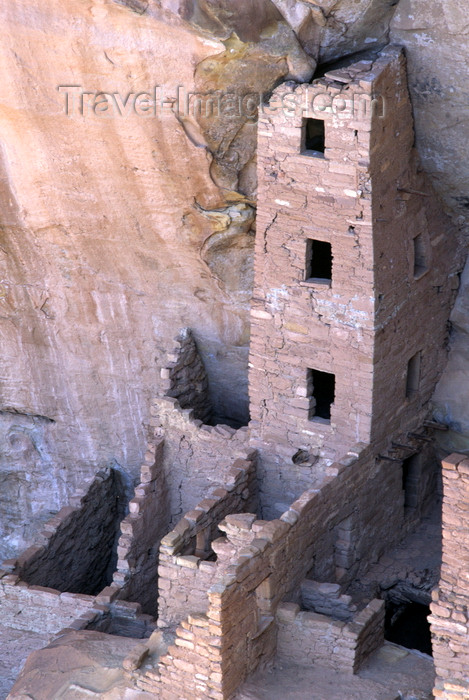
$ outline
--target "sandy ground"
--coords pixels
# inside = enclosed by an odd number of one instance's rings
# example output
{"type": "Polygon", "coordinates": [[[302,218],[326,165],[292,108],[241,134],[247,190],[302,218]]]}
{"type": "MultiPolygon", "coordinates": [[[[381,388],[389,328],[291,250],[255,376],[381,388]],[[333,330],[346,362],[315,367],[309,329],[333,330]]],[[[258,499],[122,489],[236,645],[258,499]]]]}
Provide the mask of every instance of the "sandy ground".
{"type": "Polygon", "coordinates": [[[236,696],[236,700],[399,700],[430,700],[434,677],[434,670],[431,658],[416,652],[412,652],[387,642],[384,646],[372,656],[358,676],[335,673],[328,669],[317,667],[307,668],[290,666],[282,668],[279,664],[271,670],[257,673],[245,684],[236,696]]]}

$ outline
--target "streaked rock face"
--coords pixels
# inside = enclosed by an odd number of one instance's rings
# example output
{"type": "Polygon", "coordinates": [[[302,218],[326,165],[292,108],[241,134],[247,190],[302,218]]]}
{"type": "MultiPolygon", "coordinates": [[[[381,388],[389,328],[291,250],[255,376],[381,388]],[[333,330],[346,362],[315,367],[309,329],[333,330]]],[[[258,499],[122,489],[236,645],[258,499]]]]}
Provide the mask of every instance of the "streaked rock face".
{"type": "MultiPolygon", "coordinates": [[[[256,183],[256,104],[283,80],[310,80],[317,62],[387,43],[392,16],[392,39],[409,47],[410,76],[420,152],[439,189],[458,216],[465,211],[469,168],[464,157],[469,131],[462,115],[466,24],[462,0],[448,0],[432,11],[422,0],[402,0],[398,6],[384,0],[334,1],[257,0],[233,3],[226,0],[72,0],[14,1],[0,7],[2,90],[0,109],[0,328],[2,343],[0,418],[2,436],[0,467],[9,495],[8,547],[14,549],[28,539],[30,527],[23,524],[48,516],[95,467],[116,463],[133,475],[141,459],[151,396],[158,392],[159,365],[179,327],[192,327],[207,369],[217,419],[248,420],[247,381],[248,308],[251,295],[256,183]],[[208,100],[224,92],[240,99],[207,107],[208,100]],[[29,444],[18,452],[18,435],[29,444]],[[33,506],[32,491],[42,494],[33,506]]],[[[448,401],[450,419],[465,425],[467,407],[448,401]]]]}

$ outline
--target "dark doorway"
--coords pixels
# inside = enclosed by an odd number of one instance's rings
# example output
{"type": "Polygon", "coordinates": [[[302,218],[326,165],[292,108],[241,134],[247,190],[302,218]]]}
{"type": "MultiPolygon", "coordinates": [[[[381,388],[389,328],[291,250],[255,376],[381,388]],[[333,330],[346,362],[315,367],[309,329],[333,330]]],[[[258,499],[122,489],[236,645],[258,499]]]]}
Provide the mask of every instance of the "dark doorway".
{"type": "Polygon", "coordinates": [[[430,626],[428,618],[431,612],[429,606],[413,602],[398,604],[389,601],[386,605],[385,634],[385,639],[410,649],[414,649],[432,656],[432,650],[430,626]]]}

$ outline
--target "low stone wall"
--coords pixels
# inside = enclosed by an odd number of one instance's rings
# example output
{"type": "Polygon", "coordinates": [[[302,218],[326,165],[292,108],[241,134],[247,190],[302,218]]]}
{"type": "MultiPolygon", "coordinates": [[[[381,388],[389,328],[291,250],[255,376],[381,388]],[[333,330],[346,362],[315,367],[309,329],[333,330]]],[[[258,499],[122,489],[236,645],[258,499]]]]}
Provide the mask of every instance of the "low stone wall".
{"type": "Polygon", "coordinates": [[[118,543],[117,552],[118,556],[117,567],[113,577],[113,587],[121,589],[118,598],[139,602],[145,612],[156,616],[157,603],[159,546],[161,539],[168,531],[169,519],[167,489],[162,465],[164,444],[163,438],[147,445],[147,450],[140,474],[140,482],[135,489],[135,494],[129,503],[129,513],[120,524],[121,534],[118,543]]]}
{"type": "Polygon", "coordinates": [[[100,472],[70,498],[71,505],[63,508],[45,524],[34,545],[26,550],[16,559],[4,561],[0,569],[0,599],[1,621],[6,627],[56,634],[63,629],[85,629],[88,625],[95,624],[109,611],[109,604],[117,592],[105,587],[112,561],[114,544],[120,513],[125,501],[119,473],[111,468],[100,472]],[[76,592],[83,587],[93,588],[92,594],[76,592]],[[44,581],[48,586],[38,585],[44,581]]]}
{"type": "Polygon", "coordinates": [[[325,615],[307,611],[301,611],[298,605],[291,603],[285,603],[278,606],[276,617],[278,630],[277,643],[277,655],[280,661],[301,666],[310,667],[317,664],[335,671],[356,673],[369,655],[384,643],[384,601],[375,599],[371,602],[349,622],[333,619],[325,615]]]}
{"type": "Polygon", "coordinates": [[[209,395],[209,386],[206,371],[192,334],[189,328],[183,328],[174,340],[175,346],[172,352],[168,354],[168,364],[160,371],[163,389],[168,397],[176,398],[181,409],[189,408],[193,410],[194,417],[206,424],[210,424],[212,420],[212,408],[209,395]]]}
{"type": "Polygon", "coordinates": [[[461,454],[453,454],[443,461],[443,507],[442,518],[443,544],[441,576],[438,588],[432,592],[431,614],[428,618],[431,626],[433,651],[436,673],[434,696],[446,700],[466,700],[469,696],[469,680],[468,676],[469,660],[469,573],[468,569],[469,555],[469,457],[461,454]]]}
{"type": "Polygon", "coordinates": [[[63,592],[81,593],[95,595],[106,586],[112,576],[113,552],[119,526],[119,521],[123,514],[125,500],[124,491],[119,473],[112,469],[105,469],[96,474],[86,493],[74,496],[75,505],[62,508],[60,512],[45,524],[35,546],[28,548],[17,560],[15,571],[22,580],[34,585],[45,586],[63,592]]]}
{"type": "Polygon", "coordinates": [[[113,589],[109,588],[104,591],[96,600],[98,607],[100,610],[100,615],[88,622],[85,629],[93,630],[119,636],[129,637],[138,639],[147,638],[151,635],[156,628],[156,624],[153,617],[149,615],[142,614],[141,607],[139,603],[116,600],[106,604],[97,601],[103,601],[106,592],[111,593],[113,589]]]}
{"type": "Polygon", "coordinates": [[[351,596],[341,594],[341,585],[332,583],[322,583],[307,579],[301,584],[300,591],[302,609],[308,610],[328,616],[336,620],[348,621],[352,619],[356,609],[352,602],[351,596]]]}
{"type": "Polygon", "coordinates": [[[63,628],[70,627],[82,614],[87,618],[82,621],[82,628],[94,618],[94,613],[89,614],[93,608],[95,600],[93,596],[62,592],[44,587],[27,584],[15,575],[0,572],[0,599],[1,623],[7,627],[11,627],[15,629],[54,634],[63,628]]]}
{"type": "MultiPolygon", "coordinates": [[[[211,545],[215,537],[219,535],[218,526],[223,519],[230,514],[256,510],[257,504],[255,482],[255,452],[251,450],[246,459],[236,459],[222,486],[211,490],[203,500],[178,523],[175,529],[163,538],[160,549],[159,584],[159,622],[161,626],[178,623],[186,617],[188,609],[195,613],[205,612],[208,605],[207,591],[210,587],[217,569],[217,562],[205,560],[212,554],[211,545]]],[[[251,515],[250,523],[255,519],[255,515],[251,515]]]]}

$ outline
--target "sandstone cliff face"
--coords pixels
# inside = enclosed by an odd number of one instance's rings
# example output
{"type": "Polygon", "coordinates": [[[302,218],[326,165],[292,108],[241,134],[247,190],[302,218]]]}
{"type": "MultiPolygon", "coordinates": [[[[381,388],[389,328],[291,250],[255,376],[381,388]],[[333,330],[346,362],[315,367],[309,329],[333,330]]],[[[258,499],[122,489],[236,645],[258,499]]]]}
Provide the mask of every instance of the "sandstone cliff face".
{"type": "MultiPolygon", "coordinates": [[[[206,366],[217,419],[243,423],[248,419],[247,382],[248,307],[251,295],[256,183],[255,178],[256,104],[282,80],[310,80],[317,64],[394,40],[409,47],[410,85],[416,114],[417,142],[426,167],[463,227],[469,169],[464,157],[469,134],[463,112],[467,25],[462,0],[445,0],[439,9],[429,10],[421,0],[402,0],[397,7],[387,0],[252,0],[69,0],[15,0],[0,7],[0,58],[3,80],[0,108],[0,329],[2,340],[0,423],[1,526],[8,553],[28,540],[32,522],[47,518],[88,473],[103,465],[117,464],[133,476],[141,459],[151,396],[158,392],[159,366],[179,327],[191,326],[206,366]],[[232,93],[247,98],[212,115],[206,106],[211,94],[232,93]],[[157,108],[148,109],[138,93],[152,93],[157,85],[157,108]],[[189,93],[202,95],[200,110],[195,107],[189,93]],[[114,92],[113,100],[93,95],[114,92]],[[94,93],[85,98],[81,114],[81,92],[94,93]],[[174,109],[177,99],[189,109],[174,109]]],[[[469,409],[445,395],[445,378],[438,398],[446,416],[469,432],[469,409]]],[[[461,341],[454,346],[453,361],[467,372],[461,341]]],[[[464,345],[467,320],[457,325],[464,345]]]]}

